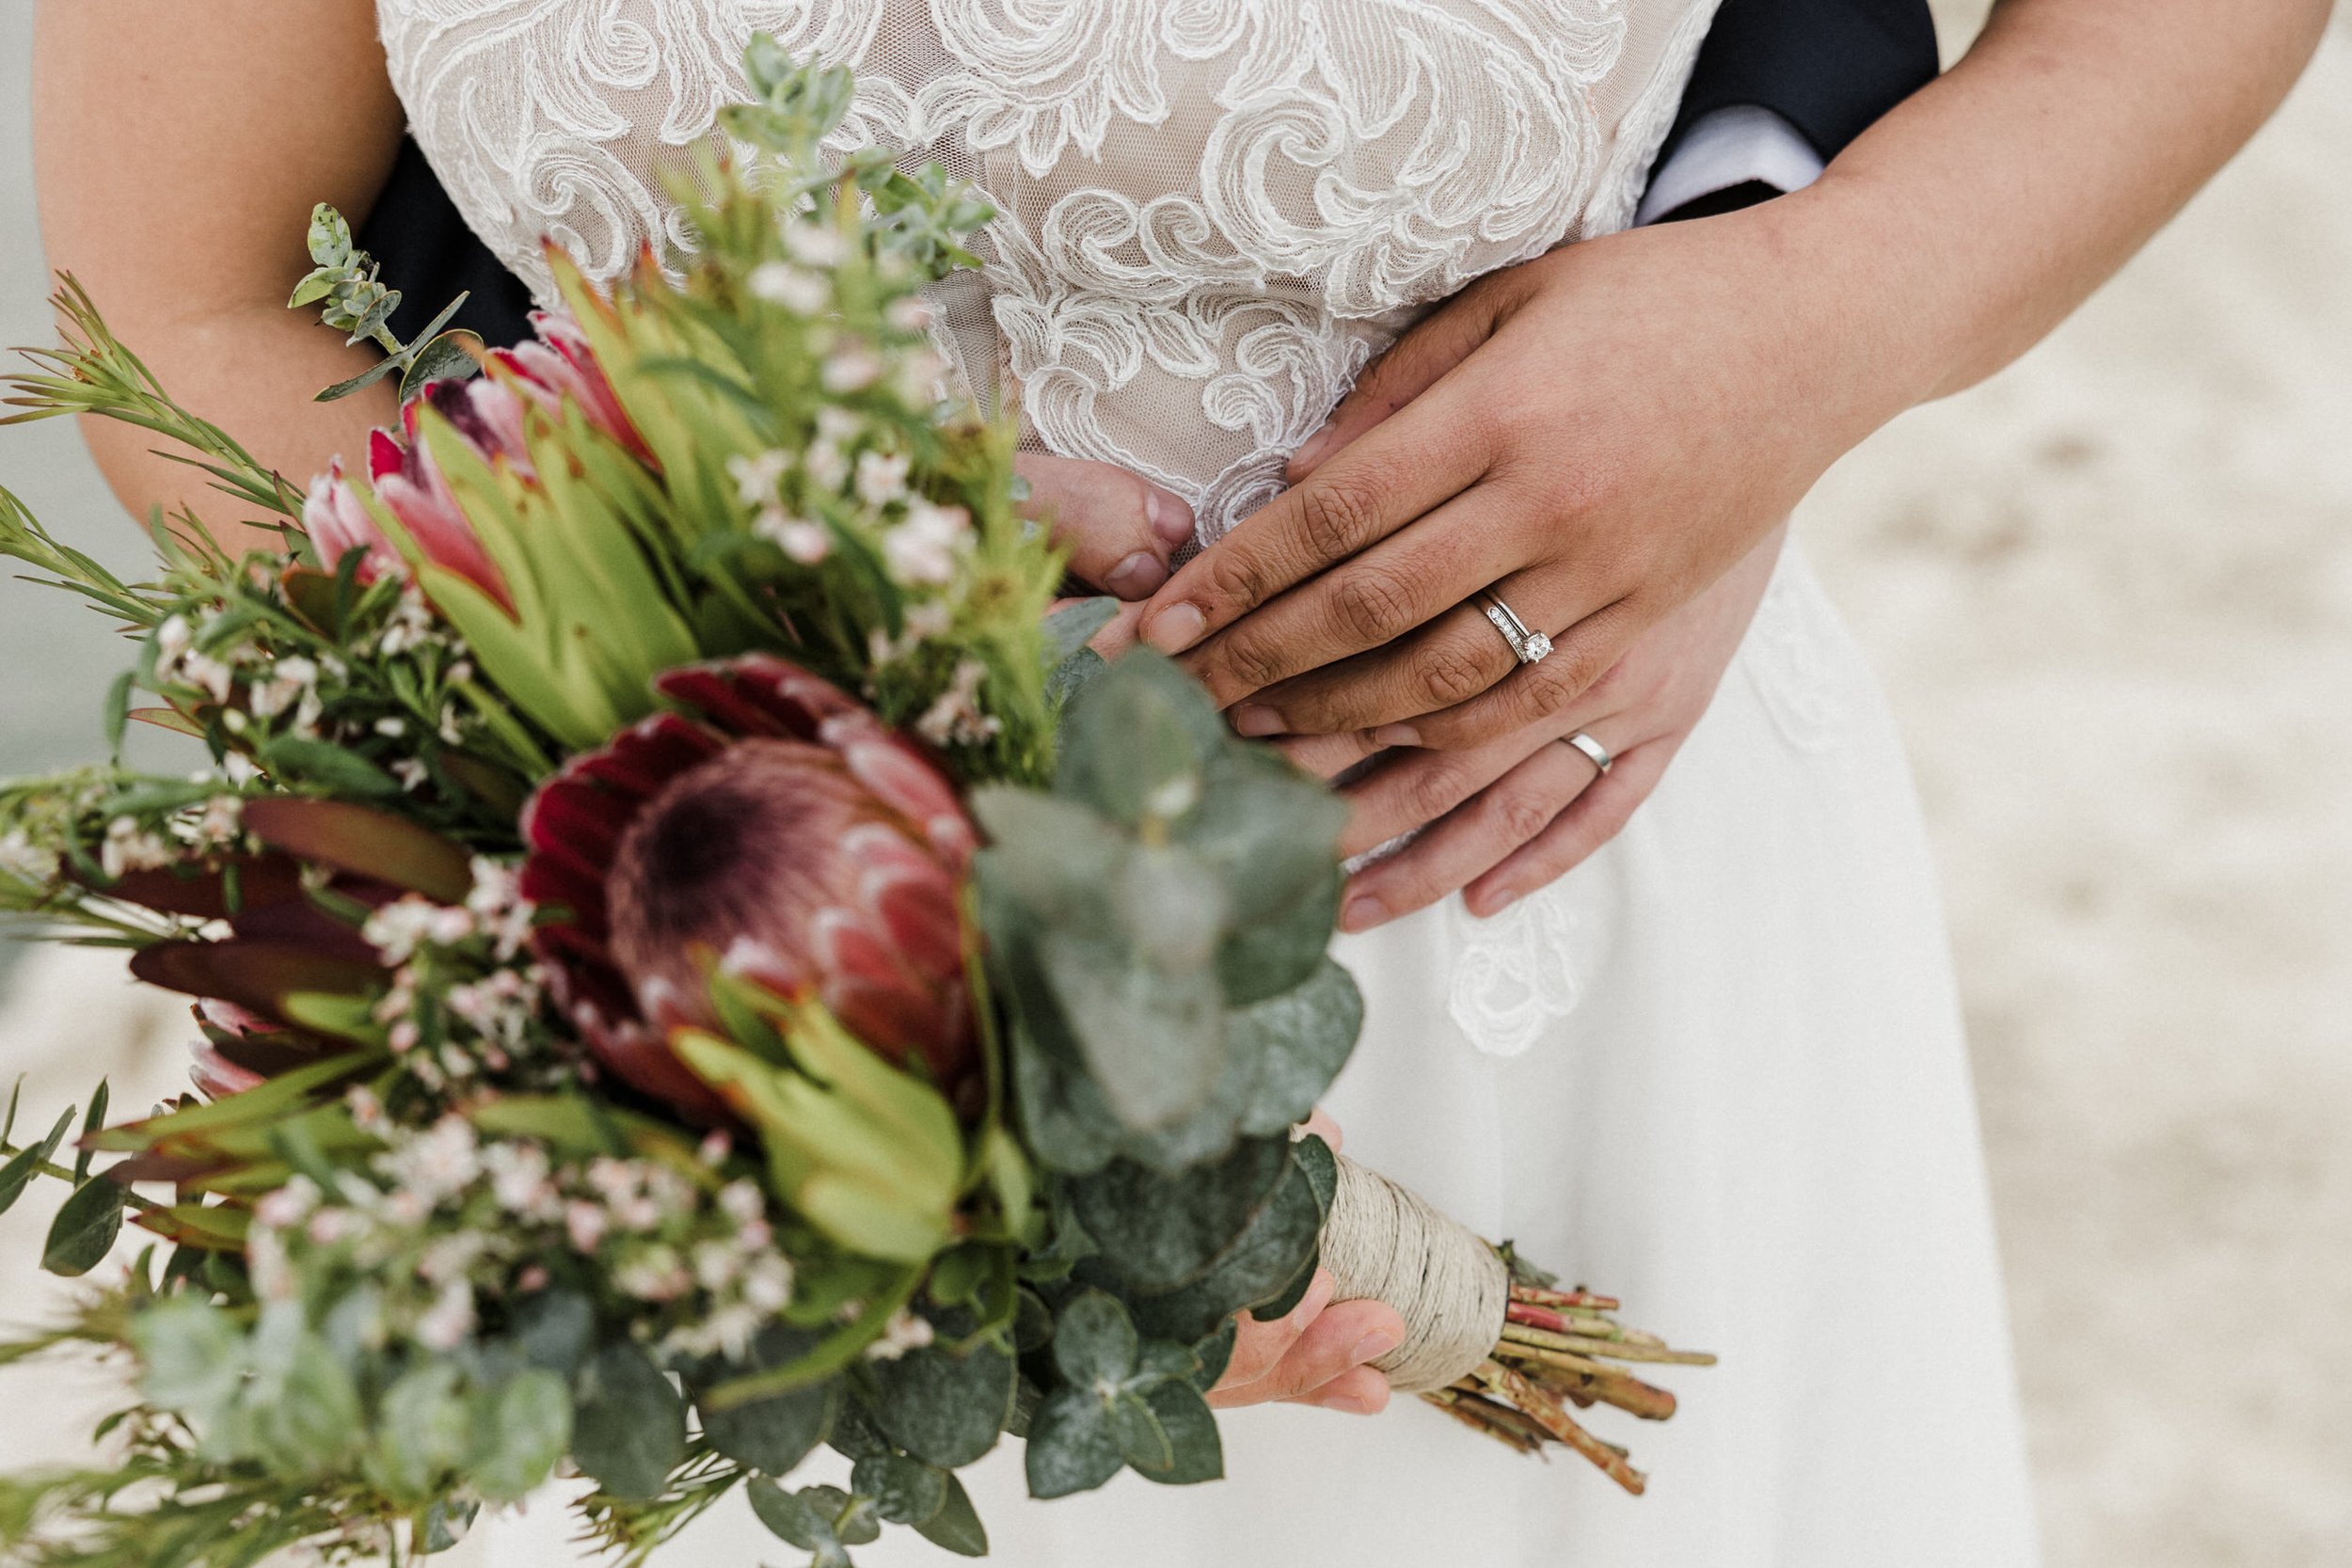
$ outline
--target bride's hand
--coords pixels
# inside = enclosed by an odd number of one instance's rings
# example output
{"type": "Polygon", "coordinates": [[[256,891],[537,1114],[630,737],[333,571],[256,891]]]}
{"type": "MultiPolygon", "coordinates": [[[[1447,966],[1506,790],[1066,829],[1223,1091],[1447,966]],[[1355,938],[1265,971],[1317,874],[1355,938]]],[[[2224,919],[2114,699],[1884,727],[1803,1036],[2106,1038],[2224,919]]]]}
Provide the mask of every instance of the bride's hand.
{"type": "Polygon", "coordinates": [[[1900,404],[1860,329],[1829,330],[1849,316],[1785,230],[1791,198],[1724,216],[1619,234],[1566,247],[1478,280],[1409,331],[1374,366],[1292,464],[1293,486],[1175,575],[1144,610],[1144,638],[1184,657],[1245,735],[1322,735],[1394,725],[1380,740],[1444,749],[1484,747],[1559,714],[1621,659],[1637,636],[1715,580],[1780,522],[1827,465],[1900,404]],[[1523,668],[1472,599],[1489,586],[1555,649],[1523,668]]]}
{"type": "MultiPolygon", "coordinates": [[[[1334,1283],[1329,1272],[1319,1268],[1306,1294],[1288,1315],[1272,1323],[1258,1323],[1246,1312],[1238,1318],[1238,1338],[1227,1369],[1206,1399],[1213,1407],[1225,1408],[1277,1402],[1304,1403],[1351,1414],[1371,1415],[1384,1409],[1391,1393],[1385,1374],[1367,1364],[1403,1343],[1406,1326],[1394,1308],[1374,1301],[1330,1302],[1334,1283]]],[[[1328,1117],[1318,1110],[1306,1126],[1337,1150],[1342,1144],[1339,1130],[1328,1117]]]]}
{"type": "Polygon", "coordinates": [[[1112,464],[1025,452],[1016,456],[1015,470],[1031,490],[1020,515],[1048,523],[1057,543],[1069,552],[1069,573],[1089,586],[1126,601],[1142,601],[1168,580],[1169,554],[1193,535],[1194,520],[1190,508],[1180,497],[1112,464]]]}
{"type": "MultiPolygon", "coordinates": [[[[1420,909],[1461,888],[1471,913],[1487,916],[1566,872],[1613,836],[1648,795],[1708,706],[1754,615],[1783,543],[1776,530],[1711,587],[1641,634],[1622,659],[1565,709],[1500,739],[1462,751],[1399,750],[1343,791],[1353,808],[1342,852],[1358,855],[1411,829],[1434,823],[1419,839],[1351,878],[1342,903],[1342,927],[1359,931],[1420,909]],[[1581,729],[1614,758],[1605,777],[1585,755],[1561,742],[1581,729]]],[[[1283,743],[1299,763],[1327,777],[1363,758],[1373,744],[1361,731],[1283,743]]]]}

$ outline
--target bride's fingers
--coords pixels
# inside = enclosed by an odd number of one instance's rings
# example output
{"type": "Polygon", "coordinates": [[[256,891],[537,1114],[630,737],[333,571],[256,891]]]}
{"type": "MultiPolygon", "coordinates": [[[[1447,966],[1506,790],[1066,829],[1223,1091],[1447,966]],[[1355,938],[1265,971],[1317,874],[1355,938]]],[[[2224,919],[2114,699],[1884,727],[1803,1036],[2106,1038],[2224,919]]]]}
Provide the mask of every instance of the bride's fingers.
{"type": "Polygon", "coordinates": [[[1325,459],[1417,397],[1464,359],[1491,335],[1497,316],[1498,296],[1494,291],[1472,288],[1456,294],[1410,328],[1363,372],[1320,430],[1294,453],[1284,470],[1286,483],[1299,483],[1325,459]]]}
{"type": "Polygon", "coordinates": [[[1393,1393],[1385,1374],[1369,1366],[1359,1366],[1334,1378],[1311,1393],[1289,1396],[1289,1402],[1356,1415],[1375,1415],[1385,1408],[1393,1393]]]}
{"type": "Polygon", "coordinates": [[[1318,1269],[1305,1295],[1290,1313],[1271,1323],[1261,1323],[1246,1312],[1238,1316],[1235,1346],[1210,1397],[1214,1402],[1221,1392],[1238,1391],[1264,1377],[1299,1340],[1329,1304],[1335,1282],[1327,1270],[1318,1269]]]}
{"type": "Polygon", "coordinates": [[[1615,759],[1610,772],[1588,787],[1541,832],[1464,889],[1464,900],[1472,913],[1483,917],[1497,913],[1519,898],[1566,873],[1616,835],[1655,787],[1680,745],[1681,734],[1641,744],[1615,759]]]}
{"type": "Polygon", "coordinates": [[[1328,782],[1383,748],[1367,732],[1351,732],[1343,734],[1284,737],[1272,742],[1295,766],[1328,782]]]}
{"type": "Polygon", "coordinates": [[[1343,858],[1363,853],[1406,832],[1439,820],[1548,744],[1557,732],[1534,731],[1468,751],[1445,752],[1401,749],[1391,752],[1364,775],[1341,790],[1352,812],[1338,848],[1343,858]]]}
{"type": "MultiPolygon", "coordinates": [[[[1544,832],[1598,776],[1592,762],[1563,741],[1547,744],[1433,827],[1410,846],[1352,877],[1343,898],[1341,929],[1359,932],[1424,907],[1470,882],[1544,832]]],[[[1607,747],[1607,736],[1596,733],[1596,740],[1607,747]]]]}
{"type": "MultiPolygon", "coordinates": [[[[1395,1309],[1380,1302],[1359,1300],[1333,1304],[1321,1312],[1282,1356],[1256,1379],[1239,1386],[1221,1386],[1208,1396],[1211,1404],[1222,1408],[1279,1401],[1314,1400],[1334,1383],[1392,1350],[1404,1340],[1406,1326],[1395,1309]]],[[[1372,1414],[1386,1402],[1387,1384],[1383,1376],[1376,1399],[1345,1406],[1362,1414],[1372,1414]]]]}
{"type": "Polygon", "coordinates": [[[1031,487],[1021,513],[1049,525],[1057,542],[1070,552],[1070,572],[1087,583],[1126,600],[1143,600],[1168,580],[1169,554],[1192,536],[1195,521],[1190,508],[1180,497],[1112,464],[1024,452],[1015,458],[1015,470],[1031,487]]]}

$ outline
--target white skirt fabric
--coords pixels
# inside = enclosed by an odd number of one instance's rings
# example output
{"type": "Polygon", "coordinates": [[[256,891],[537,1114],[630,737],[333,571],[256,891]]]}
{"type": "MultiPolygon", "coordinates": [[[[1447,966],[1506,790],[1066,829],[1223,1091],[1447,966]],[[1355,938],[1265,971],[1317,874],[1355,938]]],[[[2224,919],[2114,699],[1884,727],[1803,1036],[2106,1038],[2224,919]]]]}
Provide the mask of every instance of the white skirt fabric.
{"type": "MultiPolygon", "coordinates": [[[[2020,1423],[1972,1092],[1936,891],[1908,770],[1873,676],[1793,545],[1710,711],[1625,833],[1559,884],[1486,923],[1454,901],[1343,944],[1370,1005],[1363,1042],[1329,1101],[1355,1155],[1563,1275],[1623,1297],[1628,1322],[1721,1354],[1718,1368],[1667,1370],[1682,1410],[1662,1426],[1599,1409],[1592,1422],[1652,1476],[1637,1499],[1574,1458],[1521,1459],[1409,1399],[1374,1419],[1280,1406],[1225,1416],[1226,1481],[1168,1490],[1126,1473],[1102,1492],[1041,1505],[1025,1498],[1019,1445],[1009,1440],[966,1476],[1001,1560],[1017,1568],[2025,1568],[2038,1560],[2020,1423]]],[[[730,1502],[656,1560],[682,1564],[776,1563],[798,1556],[730,1502]]],[[[558,1510],[485,1522],[469,1549],[498,1568],[573,1562],[558,1510]]],[[[864,1568],[939,1568],[947,1556],[903,1530],[855,1552],[864,1568]]]]}

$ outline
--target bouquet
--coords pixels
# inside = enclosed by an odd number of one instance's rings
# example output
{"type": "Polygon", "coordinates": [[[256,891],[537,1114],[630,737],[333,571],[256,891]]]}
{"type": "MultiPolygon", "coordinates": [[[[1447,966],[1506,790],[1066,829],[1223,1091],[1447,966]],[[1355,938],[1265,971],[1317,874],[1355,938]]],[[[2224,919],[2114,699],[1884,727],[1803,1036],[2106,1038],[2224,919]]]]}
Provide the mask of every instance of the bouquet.
{"type": "Polygon", "coordinates": [[[375,434],[363,476],[335,468],[299,491],[170,399],[68,278],[65,343],[11,381],[21,419],[98,413],[155,431],[276,540],[235,550],[191,511],[152,518],[159,575],[130,583],[56,542],[0,491],[0,548],[119,623],[136,654],[107,704],[113,761],[0,787],[0,905],[78,940],[126,946],[137,975],[193,999],[192,1091],[130,1121],[111,1120],[105,1087],[37,1127],[0,1129],[0,1209],[47,1177],[64,1189],[42,1262],[93,1283],[72,1318],[0,1351],[1,1360],[82,1344],[117,1359],[132,1390],[100,1432],[110,1464],[0,1481],[0,1541],[44,1565],[246,1565],[299,1544],[329,1561],[438,1551],[475,1515],[576,1474],[586,1537],[633,1563],[731,1490],[822,1568],[892,1522],[969,1556],[987,1540],[956,1471],[1014,1435],[1039,1498],[1096,1488],[1122,1469],[1182,1484],[1222,1471],[1209,1404],[1242,1313],[1286,1313],[1320,1264],[1408,1319],[1390,1376],[1515,1449],[1566,1444],[1638,1492],[1641,1478],[1573,1414],[1597,1402],[1661,1419],[1674,1401],[1618,1364],[1688,1360],[1311,1138],[1293,1135],[1350,1053],[1362,1008],[1329,946],[1343,807],[1271,751],[1238,740],[1175,666],[1141,652],[1109,664],[1088,647],[1108,603],[1059,609],[1060,558],[1017,511],[1011,433],[949,394],[919,298],[989,210],[936,169],[818,152],[850,102],[845,74],[797,69],[765,40],[749,52],[754,96],[677,188],[699,245],[675,280],[651,257],[607,292],[550,254],[566,309],[504,353],[436,332],[404,346],[383,328],[397,298],[329,209],[313,225],[314,272],[296,295],[405,377],[402,429],[375,434]],[[191,768],[144,772],[122,760],[131,722],[177,733],[191,768]],[[820,1446],[847,1461],[847,1486],[793,1483],[820,1446]],[[98,1282],[127,1222],[147,1243],[98,1282]]]}

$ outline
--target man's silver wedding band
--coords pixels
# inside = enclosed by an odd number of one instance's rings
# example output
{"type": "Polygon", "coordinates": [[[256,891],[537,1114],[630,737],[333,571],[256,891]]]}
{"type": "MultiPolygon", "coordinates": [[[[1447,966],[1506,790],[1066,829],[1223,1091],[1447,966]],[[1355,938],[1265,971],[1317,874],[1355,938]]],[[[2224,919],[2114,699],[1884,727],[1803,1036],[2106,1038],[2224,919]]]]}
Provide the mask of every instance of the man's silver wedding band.
{"type": "Polygon", "coordinates": [[[1482,591],[1477,601],[1486,617],[1509,644],[1518,661],[1523,665],[1538,662],[1551,653],[1552,645],[1549,636],[1539,631],[1533,630],[1492,591],[1482,591]]]}
{"type": "Polygon", "coordinates": [[[1595,765],[1601,776],[1607,775],[1613,765],[1613,756],[1608,750],[1581,729],[1564,737],[1565,743],[1582,754],[1595,765]]]}

